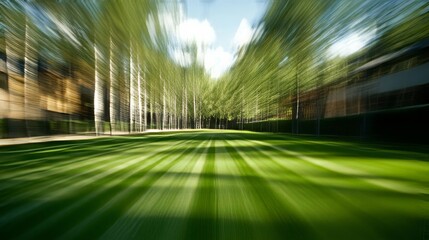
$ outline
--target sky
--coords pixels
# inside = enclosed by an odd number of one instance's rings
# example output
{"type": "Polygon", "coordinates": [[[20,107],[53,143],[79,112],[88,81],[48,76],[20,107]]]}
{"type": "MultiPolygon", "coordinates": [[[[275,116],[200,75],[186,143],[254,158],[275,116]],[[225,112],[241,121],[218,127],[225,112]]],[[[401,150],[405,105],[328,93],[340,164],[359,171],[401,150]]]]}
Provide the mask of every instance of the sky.
{"type": "MultiPolygon", "coordinates": [[[[268,0],[188,0],[183,2],[183,11],[184,18],[177,28],[177,33],[179,41],[186,42],[194,42],[197,44],[199,51],[197,58],[200,63],[204,64],[206,71],[210,74],[212,78],[217,78],[227,71],[234,61],[236,51],[242,46],[249,42],[255,29],[256,25],[263,15],[268,5],[268,0]]],[[[173,58],[180,62],[189,62],[185,53],[175,53],[173,58]]]]}
{"type": "MultiPolygon", "coordinates": [[[[268,0],[182,0],[180,21],[174,28],[175,38],[181,47],[177,48],[172,51],[172,57],[175,61],[183,66],[190,65],[192,57],[190,53],[183,47],[191,43],[195,43],[197,47],[197,61],[203,65],[209,75],[214,79],[221,77],[233,64],[236,58],[235,56],[239,48],[246,45],[251,39],[255,31],[256,26],[267,9],[269,2],[268,0]]],[[[329,49],[327,54],[330,58],[347,56],[363,48],[374,37],[375,31],[371,32],[354,32],[337,40],[329,49]]]]}

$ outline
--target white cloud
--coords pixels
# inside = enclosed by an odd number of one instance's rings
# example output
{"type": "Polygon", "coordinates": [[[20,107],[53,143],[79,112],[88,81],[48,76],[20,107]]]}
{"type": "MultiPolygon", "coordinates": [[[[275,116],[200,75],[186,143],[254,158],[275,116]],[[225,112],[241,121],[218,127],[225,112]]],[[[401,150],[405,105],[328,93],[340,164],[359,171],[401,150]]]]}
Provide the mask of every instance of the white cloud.
{"type": "MultiPolygon", "coordinates": [[[[208,20],[203,20],[201,21],[197,19],[189,18],[180,23],[177,28],[177,39],[179,46],[183,47],[195,44],[197,48],[196,60],[201,64],[203,64],[206,72],[210,74],[212,78],[218,78],[233,64],[233,55],[229,52],[226,51],[221,47],[214,48],[213,45],[216,39],[216,33],[212,26],[208,20]]],[[[174,51],[173,58],[183,66],[188,65],[191,61],[191,55],[183,50],[174,51]]]]}
{"type": "Polygon", "coordinates": [[[230,52],[226,51],[221,47],[217,47],[216,49],[211,48],[206,51],[204,64],[205,68],[210,74],[212,78],[219,78],[223,73],[229,69],[233,63],[234,62],[234,58],[232,54],[230,52]]]}
{"type": "Polygon", "coordinates": [[[336,42],[328,49],[328,53],[330,57],[334,57],[338,56],[343,57],[350,55],[360,50],[366,46],[374,36],[374,32],[368,32],[366,33],[353,33],[341,39],[336,42]]]}
{"type": "Polygon", "coordinates": [[[191,55],[187,52],[186,52],[182,50],[176,49],[172,51],[171,50],[171,55],[174,61],[180,65],[184,67],[190,65],[192,61],[191,59],[191,55]]]}
{"type": "Polygon", "coordinates": [[[255,31],[256,30],[252,28],[246,18],[243,18],[241,21],[239,26],[236,32],[233,40],[233,44],[235,48],[239,48],[249,43],[255,31]]]}
{"type": "MultiPolygon", "coordinates": [[[[171,56],[173,60],[182,66],[189,66],[192,61],[192,55],[187,47],[195,44],[197,53],[196,54],[196,60],[199,64],[203,65],[207,73],[214,79],[218,78],[229,69],[235,60],[232,53],[224,50],[224,48],[214,46],[216,39],[216,32],[208,20],[200,20],[192,18],[188,18],[181,21],[174,29],[174,40],[175,44],[171,46],[170,56],[171,56]]],[[[239,46],[246,43],[246,38],[250,38],[248,31],[250,27],[246,20],[240,24],[239,30],[243,35],[239,41],[239,46]]]]}
{"type": "Polygon", "coordinates": [[[190,44],[194,43],[198,46],[208,46],[214,43],[216,36],[215,31],[209,22],[206,20],[201,21],[197,19],[190,18],[185,20],[178,25],[177,34],[178,40],[182,43],[186,44],[190,44]]]}

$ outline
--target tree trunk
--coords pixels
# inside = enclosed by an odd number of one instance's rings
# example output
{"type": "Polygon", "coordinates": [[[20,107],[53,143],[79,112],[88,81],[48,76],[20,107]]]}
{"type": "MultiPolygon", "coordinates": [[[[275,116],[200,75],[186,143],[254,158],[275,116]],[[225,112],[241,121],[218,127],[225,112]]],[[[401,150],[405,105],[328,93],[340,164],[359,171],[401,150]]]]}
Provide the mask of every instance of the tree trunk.
{"type": "Polygon", "coordinates": [[[193,98],[193,128],[196,129],[197,127],[197,120],[196,111],[197,113],[196,108],[196,100],[195,91],[194,89],[193,98]]]}
{"type": "Polygon", "coordinates": [[[132,48],[130,44],[129,68],[129,91],[130,95],[129,96],[129,133],[132,133],[134,129],[133,130],[134,118],[134,110],[135,106],[134,99],[134,87],[133,83],[134,79],[133,73],[134,75],[134,66],[132,54],[132,48]]]}
{"type": "Polygon", "coordinates": [[[110,84],[109,89],[110,98],[109,107],[109,113],[110,131],[110,135],[113,135],[113,133],[116,129],[116,114],[117,116],[116,109],[116,97],[115,93],[116,87],[115,72],[113,58],[114,58],[113,53],[114,55],[113,48],[113,43],[112,38],[110,35],[109,56],[109,80],[110,84]]]}
{"type": "Polygon", "coordinates": [[[137,87],[138,95],[137,93],[138,101],[138,123],[139,121],[138,127],[138,131],[141,132],[142,132],[142,102],[141,85],[141,69],[139,64],[138,69],[137,87]]]}
{"type": "Polygon", "coordinates": [[[143,114],[144,120],[143,122],[144,126],[143,130],[146,131],[147,125],[147,87],[146,80],[147,82],[145,73],[144,71],[144,99],[143,114]]]}
{"type": "Polygon", "coordinates": [[[296,92],[292,93],[294,97],[292,103],[292,133],[297,134],[299,133],[299,90],[299,89],[298,68],[296,66],[295,73],[295,91],[296,92]]]}
{"type": "MultiPolygon", "coordinates": [[[[154,119],[154,113],[153,104],[153,100],[150,102],[150,125],[151,129],[153,128],[154,124],[153,125],[154,119]]],[[[153,99],[153,97],[151,98],[153,99]]]]}
{"type": "MultiPolygon", "coordinates": [[[[165,128],[165,123],[167,119],[166,112],[166,95],[165,80],[163,80],[163,108],[161,128],[163,131],[165,128]]],[[[160,74],[160,79],[162,79],[161,75],[160,74]]]]}
{"type": "MultiPolygon", "coordinates": [[[[5,45],[5,53],[6,81],[8,93],[7,96],[7,103],[6,101],[7,107],[7,112],[8,113],[3,116],[7,119],[11,118],[10,114],[11,112],[11,92],[10,88],[11,82],[10,84],[11,79],[12,67],[11,61],[12,57],[11,48],[10,48],[8,39],[9,37],[9,32],[6,28],[5,33],[5,38],[4,36],[5,45]]],[[[7,132],[8,132],[6,129],[6,133],[2,136],[5,137],[9,137],[7,132]]]]}
{"type": "Polygon", "coordinates": [[[28,22],[28,18],[26,15],[25,20],[25,33],[24,54],[24,75],[23,82],[24,88],[24,93],[23,97],[24,101],[24,114],[25,128],[25,132],[27,137],[30,137],[31,135],[28,124],[29,106],[28,98],[29,92],[29,79],[33,69],[31,69],[31,65],[30,61],[31,61],[29,54],[30,49],[29,43],[28,22]]]}
{"type": "Polygon", "coordinates": [[[94,84],[94,115],[95,129],[96,135],[99,135],[102,131],[102,126],[103,108],[104,110],[103,101],[103,91],[102,93],[103,87],[102,82],[99,75],[98,66],[99,57],[100,54],[98,49],[96,43],[94,43],[94,84]]]}
{"type": "Polygon", "coordinates": [[[320,128],[321,130],[322,105],[323,97],[323,90],[321,86],[323,85],[323,80],[324,76],[323,73],[324,69],[322,67],[321,71],[322,73],[318,78],[316,89],[317,89],[317,127],[316,132],[319,137],[321,133],[320,128]]]}
{"type": "Polygon", "coordinates": [[[298,75],[298,71],[296,71],[296,104],[296,114],[295,118],[296,122],[296,134],[299,134],[299,123],[300,105],[300,88],[298,75]]]}
{"type": "MultiPolygon", "coordinates": [[[[69,108],[71,107],[70,104],[71,104],[70,100],[69,100],[67,105],[69,109],[68,110],[68,133],[71,134],[74,132],[72,128],[72,110],[69,108]]],[[[69,66],[69,81],[72,81],[73,83],[73,75],[72,64],[70,61],[69,66]]]]}
{"type": "Polygon", "coordinates": [[[185,103],[184,101],[185,109],[185,122],[184,127],[185,129],[188,128],[188,92],[186,91],[186,87],[185,90],[185,103]]]}
{"type": "Polygon", "coordinates": [[[30,137],[32,136],[29,121],[38,117],[40,108],[39,101],[38,87],[36,82],[37,74],[36,52],[34,48],[35,47],[35,43],[33,39],[32,28],[30,28],[28,24],[29,22],[27,15],[25,18],[24,57],[24,74],[23,85],[24,92],[23,96],[24,106],[24,114],[25,128],[26,136],[30,137]]]}

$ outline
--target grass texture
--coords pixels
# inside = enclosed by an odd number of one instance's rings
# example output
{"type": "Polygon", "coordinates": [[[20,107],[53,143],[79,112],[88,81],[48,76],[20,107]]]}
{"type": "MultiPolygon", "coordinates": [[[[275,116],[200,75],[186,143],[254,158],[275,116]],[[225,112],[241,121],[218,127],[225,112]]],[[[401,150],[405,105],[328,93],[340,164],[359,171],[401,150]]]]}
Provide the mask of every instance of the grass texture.
{"type": "Polygon", "coordinates": [[[205,131],[170,132],[74,141],[51,142],[5,146],[0,148],[0,239],[204,239],[429,239],[429,150],[424,147],[383,145],[333,139],[234,131],[205,131]]]}

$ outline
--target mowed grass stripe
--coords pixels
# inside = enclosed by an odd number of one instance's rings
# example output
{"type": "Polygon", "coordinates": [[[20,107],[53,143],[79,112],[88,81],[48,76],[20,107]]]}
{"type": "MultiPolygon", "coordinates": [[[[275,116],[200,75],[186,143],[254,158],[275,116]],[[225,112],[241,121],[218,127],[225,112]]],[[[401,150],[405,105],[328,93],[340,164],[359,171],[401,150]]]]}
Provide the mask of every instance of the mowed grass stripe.
{"type": "MultiPolygon", "coordinates": [[[[427,213],[419,210],[428,206],[427,201],[427,195],[404,193],[402,191],[384,187],[373,183],[372,179],[364,178],[371,175],[359,175],[349,174],[348,167],[340,165],[343,162],[337,162],[326,160],[321,160],[306,156],[304,154],[286,149],[284,144],[279,147],[273,143],[269,143],[257,140],[248,140],[245,144],[253,146],[259,146],[265,149],[271,148],[274,155],[281,155],[288,159],[294,159],[295,165],[289,165],[294,166],[293,170],[300,176],[306,178],[318,188],[304,193],[305,198],[298,202],[296,206],[305,210],[306,206],[310,206],[317,213],[323,213],[323,209],[315,209],[322,204],[304,203],[313,199],[322,199],[321,203],[325,204],[327,210],[332,209],[332,205],[336,203],[335,212],[327,213],[327,215],[340,217],[342,228],[338,228],[333,225],[325,226],[317,222],[315,223],[319,229],[319,233],[330,236],[334,231],[337,235],[344,234],[344,237],[350,238],[348,230],[351,226],[356,229],[360,229],[361,234],[355,237],[359,238],[363,237],[376,239],[389,236],[388,238],[402,236],[401,226],[405,227],[418,229],[422,227],[423,218],[427,217],[427,213]],[[406,221],[391,216],[400,215],[405,219],[410,219],[406,221]],[[326,190],[321,196],[319,189],[326,190]],[[332,165],[336,167],[332,170],[332,165]],[[339,169],[344,171],[335,171],[339,169]],[[322,197],[327,194],[328,197],[322,197]]],[[[314,218],[309,211],[304,211],[305,215],[314,220],[314,218]]],[[[414,235],[408,235],[415,236],[420,233],[415,230],[414,235]]],[[[291,198],[295,200],[301,199],[298,197],[291,198]]],[[[410,174],[411,178],[416,178],[410,174]]],[[[272,172],[268,175],[273,176],[272,172]]],[[[269,158],[266,155],[264,159],[269,158]]]]}
{"type": "MultiPolygon", "coordinates": [[[[240,170],[240,175],[244,177],[248,187],[252,188],[253,196],[259,201],[263,203],[264,207],[269,213],[271,217],[271,221],[269,223],[272,227],[272,238],[278,238],[282,236],[293,239],[312,238],[314,233],[308,225],[306,225],[296,212],[295,208],[286,201],[278,196],[278,194],[271,188],[268,180],[254,164],[258,163],[258,158],[250,158],[253,164],[249,164],[249,161],[244,154],[247,152],[238,150],[236,145],[238,140],[227,140],[226,143],[229,148],[228,152],[238,165],[240,170]]],[[[265,159],[261,159],[261,161],[266,161],[265,159]]]]}
{"type": "MultiPolygon", "coordinates": [[[[425,161],[425,152],[414,152],[410,150],[379,148],[375,145],[304,137],[232,131],[176,132],[165,137],[160,134],[126,137],[104,142],[96,139],[85,145],[79,153],[79,146],[67,148],[61,143],[46,152],[46,160],[26,166],[32,159],[41,157],[44,153],[24,153],[15,159],[22,164],[22,168],[11,162],[0,165],[0,172],[7,172],[7,168],[18,167],[10,173],[18,178],[0,179],[0,192],[17,201],[9,201],[6,197],[0,196],[3,206],[0,210],[0,219],[5,215],[10,217],[0,228],[0,238],[43,239],[93,239],[97,238],[148,239],[280,239],[288,238],[313,239],[421,239],[429,223],[429,197],[426,190],[429,179],[429,161],[425,161]],[[33,167],[39,169],[24,176],[33,167]],[[60,148],[65,153],[59,156],[60,148]],[[120,149],[110,148],[120,145],[120,149]],[[36,206],[33,210],[27,206],[36,206]]],[[[14,154],[2,154],[0,148],[0,163],[3,156],[14,154]]],[[[26,149],[29,145],[15,148],[26,149]]],[[[13,146],[8,146],[14,152],[13,146]]]]}
{"type": "MultiPolygon", "coordinates": [[[[208,138],[197,150],[193,152],[191,157],[187,157],[189,160],[186,168],[181,170],[177,169],[173,171],[171,170],[168,175],[171,180],[161,186],[166,195],[172,197],[166,197],[170,200],[168,204],[156,204],[154,207],[146,206],[150,211],[150,215],[162,221],[151,224],[147,226],[155,225],[157,230],[153,232],[152,236],[157,239],[184,239],[188,227],[187,220],[190,217],[191,213],[190,209],[197,190],[199,181],[203,174],[203,170],[207,157],[210,142],[208,138]],[[170,187],[166,187],[168,183],[170,187]]],[[[144,229],[140,229],[141,236],[147,236],[144,229]]],[[[162,192],[160,197],[163,197],[162,192]]]]}
{"type": "MultiPolygon", "coordinates": [[[[162,169],[166,166],[171,163],[171,156],[163,156],[143,171],[139,173],[135,176],[135,180],[126,181],[123,187],[120,186],[120,191],[115,193],[113,198],[108,199],[108,201],[101,204],[103,206],[95,207],[98,209],[79,221],[79,224],[70,229],[65,234],[60,237],[64,239],[72,239],[79,238],[79,236],[90,236],[95,238],[103,233],[128,210],[138,200],[139,200],[142,194],[148,191],[148,186],[159,178],[158,169],[162,169]],[[101,221],[103,228],[99,227],[101,221]]],[[[178,153],[182,151],[182,143],[176,149],[178,153]]]]}
{"type": "MultiPolygon", "coordinates": [[[[57,202],[60,208],[62,204],[61,198],[67,199],[73,195],[80,194],[87,194],[93,190],[94,182],[99,181],[103,178],[110,177],[115,173],[121,171],[127,172],[128,168],[133,168],[135,164],[139,164],[140,159],[132,159],[136,157],[131,156],[124,158],[114,154],[110,159],[116,159],[115,161],[111,161],[108,165],[102,165],[88,171],[102,170],[95,173],[97,175],[91,175],[85,178],[85,177],[77,178],[82,174],[70,175],[73,177],[62,179],[60,187],[52,187],[57,183],[49,184],[43,189],[35,189],[39,191],[39,195],[47,195],[53,200],[46,199],[42,199],[38,201],[33,201],[27,204],[23,204],[18,201],[8,205],[9,209],[1,211],[4,213],[0,218],[0,226],[5,225],[12,225],[14,221],[17,222],[24,222],[29,218],[39,217],[42,218],[56,212],[52,207],[56,206],[57,200],[55,199],[61,199],[57,202]],[[18,207],[14,207],[16,204],[18,207]]],[[[158,154],[168,155],[163,148],[158,149],[158,154]]],[[[181,145],[172,145],[173,147],[180,149],[181,145]]],[[[31,197],[23,198],[24,202],[31,197]]],[[[185,141],[181,144],[186,145],[187,141],[185,141]]],[[[11,228],[6,228],[9,230],[14,230],[11,228]]],[[[139,158],[144,159],[144,156],[139,158]]]]}
{"type": "Polygon", "coordinates": [[[427,167],[427,163],[429,160],[429,150],[420,146],[385,145],[378,143],[350,142],[339,142],[339,140],[309,140],[303,137],[299,138],[293,136],[280,134],[268,141],[264,141],[266,145],[268,143],[273,146],[277,146],[289,150],[300,153],[306,153],[305,155],[309,157],[315,156],[320,160],[326,160],[334,163],[338,162],[345,167],[350,169],[343,169],[353,174],[353,169],[357,169],[356,174],[361,170],[369,174],[368,176],[372,175],[385,178],[397,179],[412,184],[417,183],[417,188],[424,189],[429,189],[423,186],[429,186],[427,167]],[[288,144],[292,142],[299,142],[299,144],[288,144]],[[332,154],[319,154],[322,152],[330,153],[332,154]],[[410,175],[415,176],[410,179],[410,175]],[[381,169],[380,165],[384,166],[381,169]]]}
{"type": "MultiPolygon", "coordinates": [[[[0,179],[16,178],[20,176],[27,176],[33,172],[38,172],[61,167],[81,161],[85,161],[92,158],[96,158],[105,155],[110,155],[113,153],[123,151],[122,147],[126,147],[128,150],[135,149],[141,149],[143,143],[147,142],[148,147],[172,135],[160,135],[163,137],[154,137],[153,139],[139,138],[135,137],[133,142],[131,137],[129,140],[125,139],[118,143],[105,145],[105,139],[99,139],[93,140],[92,146],[81,147],[75,151],[60,151],[61,154],[55,153],[51,153],[47,154],[43,152],[36,151],[32,153],[28,153],[24,157],[14,154],[11,156],[5,155],[0,162],[1,163],[12,161],[18,166],[11,168],[0,166],[0,170],[1,174],[0,179]],[[63,159],[65,154],[67,154],[67,160],[63,159]],[[94,142],[98,143],[98,146],[94,146],[94,142]],[[35,157],[36,154],[41,156],[39,157],[35,157]],[[10,160],[4,160],[5,158],[10,160]]],[[[76,143],[76,147],[79,147],[80,143],[76,143]]],[[[31,145],[25,146],[31,149],[31,145]]],[[[112,139],[116,141],[121,141],[117,139],[112,139]]],[[[81,144],[87,145],[85,142],[81,144]]]]}
{"type": "MultiPolygon", "coordinates": [[[[313,221],[318,218],[323,219],[322,216],[334,216],[339,219],[343,219],[342,224],[346,224],[360,230],[368,239],[376,239],[380,238],[371,226],[377,221],[365,212],[345,201],[333,191],[323,185],[311,180],[306,176],[305,172],[312,172],[320,175],[331,174],[322,172],[325,170],[313,166],[290,155],[285,155],[280,158],[273,156],[257,145],[251,144],[247,141],[235,141],[235,146],[240,147],[246,146],[255,149],[255,151],[247,151],[243,153],[245,155],[244,159],[260,176],[268,181],[268,188],[272,189],[277,198],[283,203],[289,206],[288,209],[301,220],[301,225],[309,227],[316,234],[310,238],[324,238],[330,236],[335,233],[339,238],[348,238],[353,239],[354,237],[349,235],[348,230],[344,231],[336,226],[331,229],[317,222],[313,221]],[[332,205],[335,205],[335,212],[332,211],[332,205]],[[308,209],[312,209],[315,212],[309,212],[308,209]]],[[[356,236],[359,240],[364,235],[356,236]]]]}
{"type": "MultiPolygon", "coordinates": [[[[419,181],[404,181],[405,179],[393,177],[389,179],[389,177],[384,178],[380,177],[376,178],[372,178],[369,176],[384,176],[367,170],[362,166],[367,164],[362,164],[354,166],[348,166],[350,161],[337,161],[312,157],[301,153],[273,145],[265,142],[250,140],[252,142],[268,147],[273,148],[274,150],[282,152],[288,155],[313,165],[330,172],[330,174],[338,175],[344,177],[350,178],[350,180],[357,180],[361,182],[365,182],[368,184],[373,185],[377,188],[382,188],[389,191],[411,194],[429,194],[427,186],[419,181]],[[368,175],[368,179],[364,177],[368,175]]],[[[412,172],[408,172],[408,180],[410,174],[422,174],[421,168],[420,171],[412,172]]],[[[393,169],[399,169],[400,172],[401,167],[397,166],[393,169]]],[[[355,159],[356,162],[361,162],[360,159],[355,159]]],[[[383,162],[383,168],[387,167],[383,162]]],[[[380,163],[378,163],[378,168],[380,167],[380,163]]]]}
{"type": "MultiPolygon", "coordinates": [[[[102,238],[129,239],[136,239],[141,229],[146,227],[146,224],[150,224],[155,221],[159,221],[160,216],[156,217],[147,214],[147,207],[153,206],[153,204],[158,204],[159,198],[154,199],[150,193],[154,193],[157,189],[153,189],[155,184],[163,179],[174,165],[179,163],[185,159],[191,154],[198,151],[198,147],[205,143],[200,141],[198,144],[194,145],[189,144],[183,149],[179,150],[176,154],[172,154],[169,159],[170,161],[163,165],[151,170],[148,174],[149,180],[144,182],[142,189],[139,193],[140,195],[136,201],[131,205],[127,206],[127,207],[120,217],[114,219],[117,220],[112,224],[108,224],[109,227],[102,236],[102,238]]],[[[143,235],[153,236],[153,228],[143,235]]]]}
{"type": "MultiPolygon", "coordinates": [[[[186,228],[186,219],[189,214],[188,212],[197,187],[197,185],[189,186],[182,185],[189,181],[192,176],[186,173],[195,168],[197,158],[201,160],[198,155],[205,155],[204,148],[205,150],[208,141],[200,140],[201,141],[198,145],[191,149],[182,149],[185,151],[170,169],[152,173],[154,174],[163,174],[158,180],[152,184],[146,193],[139,199],[139,204],[127,211],[125,218],[138,219],[121,226],[117,225],[116,230],[112,229],[110,230],[116,234],[120,233],[120,237],[124,239],[134,239],[140,236],[150,239],[180,239],[186,228]],[[188,188],[188,191],[184,191],[184,188],[188,188]]],[[[110,233],[102,235],[107,238],[111,238],[110,233]]],[[[201,172],[197,172],[197,177],[201,172]]],[[[201,167],[198,168],[201,171],[201,167]]]]}
{"type": "MultiPolygon", "coordinates": [[[[62,165],[71,164],[75,161],[85,160],[90,157],[94,157],[105,154],[106,150],[115,151],[115,149],[119,149],[123,146],[131,147],[129,142],[125,142],[106,145],[106,142],[117,141],[117,139],[95,139],[96,142],[105,148],[101,150],[99,146],[95,147],[93,142],[85,142],[78,140],[76,142],[73,146],[64,148],[54,149],[48,152],[41,150],[35,150],[31,152],[22,154],[16,153],[0,152],[0,154],[4,156],[0,163],[0,173],[2,173],[1,177],[6,179],[12,177],[17,177],[9,174],[17,172],[23,175],[27,174],[33,171],[40,171],[46,169],[43,167],[47,166],[51,167],[57,164],[62,165]],[[68,158],[74,161],[65,161],[64,154],[67,154],[68,158]],[[86,157],[86,159],[74,159],[81,156],[86,157]]],[[[29,144],[24,147],[29,149],[27,151],[31,151],[32,144],[29,144]]],[[[136,146],[141,144],[138,142],[134,142],[136,146]]],[[[50,142],[47,144],[56,144],[50,142]]]]}
{"type": "MultiPolygon", "coordinates": [[[[119,200],[129,196],[131,191],[135,190],[136,183],[145,176],[149,174],[150,170],[161,164],[165,163],[165,160],[169,158],[169,155],[163,153],[167,151],[173,153],[180,151],[184,145],[192,143],[195,140],[189,139],[178,143],[174,145],[166,144],[160,147],[149,156],[138,156],[134,159],[130,160],[123,159],[123,161],[128,161],[131,165],[103,179],[94,182],[93,184],[85,186],[88,190],[83,188],[80,190],[82,197],[73,202],[65,208],[59,210],[35,226],[30,228],[28,232],[22,237],[41,238],[57,236],[63,233],[67,229],[73,227],[74,230],[69,232],[79,233],[93,221],[100,221],[104,211],[114,206],[113,202],[119,202],[119,200]],[[86,217],[81,215],[83,213],[76,211],[80,209],[88,209],[87,213],[92,215],[86,217]],[[52,230],[51,227],[61,222],[61,225],[52,230]],[[94,185],[99,187],[92,191],[94,185]],[[131,164],[131,162],[137,162],[137,164],[131,164]],[[70,221],[71,219],[75,219],[75,221],[70,221]],[[113,198],[110,196],[116,196],[113,198]],[[65,221],[67,218],[69,221],[65,221]]],[[[130,197],[126,198],[129,204],[133,201],[130,197]]]]}
{"type": "MultiPolygon", "coordinates": [[[[261,141],[250,139],[246,139],[250,142],[264,146],[264,148],[272,148],[276,154],[282,152],[295,158],[331,172],[333,174],[339,174],[344,177],[355,178],[364,177],[360,179],[378,188],[385,188],[385,190],[414,194],[428,194],[429,188],[427,187],[429,182],[427,178],[427,163],[411,160],[394,160],[387,158],[397,151],[392,152],[388,151],[384,156],[386,160],[375,159],[372,161],[365,160],[365,158],[353,158],[353,161],[347,160],[338,160],[335,156],[323,155],[317,158],[307,154],[302,154],[302,152],[311,152],[312,145],[303,144],[304,147],[298,147],[300,151],[290,150],[295,148],[293,144],[289,146],[279,141],[261,141]],[[376,176],[376,178],[371,178],[371,176],[376,176]],[[413,178],[409,177],[413,174],[413,178]],[[382,163],[382,168],[379,167],[382,163]]],[[[346,142],[346,147],[342,147],[339,143],[334,143],[338,152],[345,152],[344,148],[352,155],[355,149],[352,150],[346,142]]],[[[367,147],[359,145],[356,151],[368,154],[367,147]]],[[[425,155],[429,160],[429,155],[421,153],[410,154],[419,158],[425,155]]],[[[288,139],[293,137],[279,135],[275,138],[281,137],[288,139]]],[[[327,143],[315,143],[318,145],[323,145],[326,147],[327,143]]],[[[374,149],[370,148],[371,150],[370,155],[373,155],[374,149]]],[[[308,142],[314,143],[315,141],[302,140],[308,142]]]]}
{"type": "MultiPolygon", "coordinates": [[[[93,144],[92,140],[83,140],[69,141],[66,140],[62,141],[50,141],[39,143],[26,143],[14,145],[10,145],[0,146],[0,154],[13,154],[13,156],[22,155],[29,154],[27,153],[34,154],[35,152],[48,151],[52,150],[56,152],[63,151],[67,149],[78,147],[84,145],[91,145],[93,144]],[[50,142],[52,146],[43,146],[50,142]],[[41,145],[43,147],[36,147],[41,145]],[[12,148],[14,150],[11,150],[11,146],[12,148]]],[[[105,139],[97,139],[98,142],[111,141],[116,140],[112,138],[107,138],[105,139]]]]}
{"type": "Polygon", "coordinates": [[[271,225],[272,217],[266,206],[266,202],[260,197],[258,192],[251,179],[255,179],[255,177],[246,172],[233,156],[231,156],[231,150],[226,141],[222,140],[217,143],[216,154],[216,172],[217,186],[216,190],[218,202],[218,239],[267,239],[284,236],[279,236],[275,228],[271,225]]]}
{"type": "MultiPolygon", "coordinates": [[[[38,167],[17,171],[11,171],[3,177],[8,183],[0,187],[0,192],[12,187],[17,188],[25,188],[21,185],[30,184],[27,188],[31,189],[38,188],[32,184],[38,184],[45,185],[47,180],[51,183],[56,177],[64,179],[64,175],[69,173],[71,175],[81,171],[80,169],[86,169],[94,166],[99,167],[100,162],[109,162],[116,153],[124,153],[124,148],[120,148],[93,154],[87,154],[83,153],[78,156],[66,154],[57,156],[58,160],[50,163],[51,159],[47,159],[38,167]],[[60,159],[66,157],[69,159],[65,161],[61,161],[60,159]]],[[[140,144],[136,143],[134,148],[138,148],[140,144]]],[[[127,151],[132,151],[133,148],[129,149],[127,147],[127,151]]],[[[4,193],[2,195],[6,197],[4,193]]]]}
{"type": "Polygon", "coordinates": [[[202,160],[198,156],[200,148],[202,148],[206,145],[206,141],[202,140],[192,148],[185,148],[182,150],[183,154],[174,160],[174,165],[169,166],[168,170],[164,168],[156,170],[149,174],[161,176],[157,180],[153,182],[135,205],[130,208],[118,223],[110,228],[108,232],[101,237],[107,239],[119,237],[125,239],[133,239],[141,237],[152,239],[158,239],[164,237],[164,239],[176,239],[180,237],[184,230],[185,224],[183,220],[186,216],[187,210],[192,198],[195,186],[187,191],[183,191],[183,184],[192,176],[186,173],[192,171],[197,163],[196,160],[202,160]]]}
{"type": "MultiPolygon", "coordinates": [[[[0,209],[4,206],[19,202],[19,200],[28,198],[32,196],[39,197],[38,195],[48,192],[51,198],[55,198],[55,194],[61,194],[65,191],[63,187],[66,186],[68,191],[72,190],[71,187],[78,188],[92,181],[96,178],[100,178],[107,174],[114,172],[114,170],[121,167],[121,165],[117,166],[118,162],[123,163],[126,159],[133,158],[133,154],[126,157],[119,157],[112,153],[108,156],[103,156],[107,154],[98,155],[94,160],[90,157],[86,158],[86,161],[80,162],[76,162],[73,164],[67,164],[67,166],[58,167],[54,167],[54,170],[47,172],[43,171],[32,176],[27,176],[24,182],[20,178],[14,179],[20,186],[13,189],[19,189],[20,193],[9,192],[3,193],[3,197],[7,199],[0,204],[0,209]],[[57,189],[63,192],[58,193],[57,189]],[[113,170],[110,168],[114,167],[113,170]]],[[[123,154],[131,150],[123,150],[123,149],[116,152],[123,154]]],[[[45,193],[44,197],[48,197],[45,193]]],[[[126,161],[124,164],[128,164],[126,161]]]]}
{"type": "MultiPolygon", "coordinates": [[[[130,146],[126,148],[119,148],[114,148],[108,151],[103,151],[102,153],[81,155],[84,157],[68,156],[73,160],[63,161],[58,161],[58,164],[54,163],[45,163],[42,168],[36,168],[27,172],[21,172],[21,174],[13,176],[7,176],[8,180],[0,187],[0,194],[6,199],[12,200],[6,191],[9,188],[24,190],[24,188],[29,189],[27,193],[34,189],[39,191],[39,186],[47,187],[51,183],[57,184],[66,180],[64,175],[70,175],[70,177],[78,177],[76,176],[84,177],[84,174],[88,174],[92,167],[97,170],[103,167],[100,163],[105,162],[109,163],[113,160],[122,161],[115,154],[119,153],[122,155],[132,155],[136,154],[132,151],[139,150],[139,153],[145,150],[149,152],[151,148],[155,147],[162,138],[155,138],[154,141],[144,145],[139,141],[133,144],[129,144],[130,146]]],[[[16,195],[15,193],[9,193],[9,194],[16,195]]],[[[60,157],[65,158],[62,154],[60,157]]]]}
{"type": "Polygon", "coordinates": [[[207,176],[215,175],[215,153],[216,139],[211,138],[206,157],[198,183],[196,191],[189,210],[189,217],[187,221],[187,228],[184,234],[184,239],[216,239],[217,230],[216,227],[217,216],[216,211],[217,211],[215,185],[215,179],[207,176]]]}

